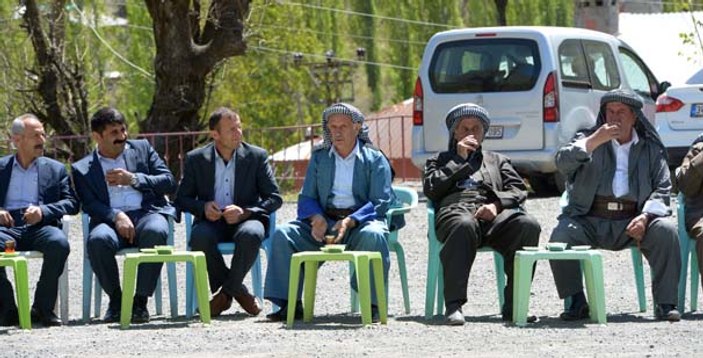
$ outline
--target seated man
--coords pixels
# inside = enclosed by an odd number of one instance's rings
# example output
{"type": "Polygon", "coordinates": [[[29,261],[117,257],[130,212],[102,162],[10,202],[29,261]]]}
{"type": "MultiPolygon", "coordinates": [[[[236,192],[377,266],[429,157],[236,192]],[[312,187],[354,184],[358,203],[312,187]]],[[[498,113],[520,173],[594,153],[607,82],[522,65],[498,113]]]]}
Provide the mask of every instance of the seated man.
{"type": "MultiPolygon", "coordinates": [[[[273,236],[272,247],[266,278],[265,298],[279,306],[280,310],[267,316],[270,321],[286,321],[291,256],[297,252],[319,250],[325,243],[325,235],[335,235],[333,242],[346,244],[347,250],[376,251],[382,254],[385,279],[388,272],[390,262],[387,241],[388,229],[384,219],[387,210],[395,199],[391,186],[391,170],[388,161],[380,151],[372,147],[367,135],[367,129],[363,124],[364,116],[358,109],[348,104],[337,103],[323,111],[324,143],[313,151],[309,164],[302,190],[298,198],[297,220],[278,227],[273,236]]],[[[376,293],[372,282],[372,309],[376,319],[378,312],[376,305],[376,293]]],[[[302,305],[297,305],[295,315],[296,319],[302,318],[302,305]]],[[[352,287],[356,283],[352,277],[352,287]]],[[[303,291],[299,290],[298,299],[303,291]]]]}
{"type": "MultiPolygon", "coordinates": [[[[446,305],[446,322],[450,325],[462,325],[466,322],[461,309],[467,301],[467,287],[469,276],[478,248],[488,246],[499,252],[504,258],[504,268],[508,278],[504,293],[506,302],[502,308],[502,320],[512,320],[513,276],[513,264],[515,251],[525,246],[534,246],[538,244],[541,229],[539,223],[520,208],[527,196],[525,184],[506,156],[483,150],[481,146],[490,125],[489,113],[482,107],[468,103],[456,106],[450,110],[446,117],[446,124],[450,134],[448,150],[428,159],[425,166],[423,182],[424,193],[435,205],[437,239],[444,244],[440,254],[444,275],[444,293],[446,305]]],[[[529,316],[529,321],[534,322],[537,318],[529,316]]]]}
{"type": "Polygon", "coordinates": [[[265,150],[242,141],[242,125],[238,113],[226,108],[220,108],[210,115],[209,126],[214,143],[193,150],[187,154],[183,177],[178,190],[176,202],[179,208],[193,214],[195,218],[191,234],[190,245],[193,251],[203,251],[206,257],[210,287],[213,293],[217,292],[210,303],[211,314],[215,318],[231,306],[233,297],[249,315],[259,315],[260,309],[257,301],[242,282],[255,261],[269,225],[269,215],[281,206],[282,200],[265,150]],[[234,242],[236,245],[229,270],[217,246],[221,242],[234,242]]]}
{"type": "MultiPolygon", "coordinates": [[[[86,244],[86,249],[94,272],[103,289],[111,299],[104,318],[104,322],[118,322],[120,318],[122,293],[115,254],[121,249],[128,247],[149,248],[166,243],[169,231],[167,216],[175,217],[175,210],[164,197],[176,190],[176,180],[149,142],[145,140],[128,140],[125,117],[117,109],[105,107],[97,111],[91,118],[92,139],[98,144],[96,150],[72,165],[72,174],[76,191],[83,206],[83,211],[90,216],[90,230],[86,244]]],[[[149,322],[147,300],[154,292],[161,271],[162,263],[139,265],[133,306],[132,323],[149,322]]]]}
{"type": "MultiPolygon", "coordinates": [[[[571,142],[560,149],[556,156],[556,164],[559,170],[567,179],[568,204],[558,219],[558,223],[551,235],[550,242],[563,242],[571,246],[584,245],[611,250],[621,250],[637,244],[650,263],[653,279],[652,288],[654,300],[657,304],[655,315],[659,320],[678,321],[681,317],[676,308],[678,279],[681,263],[676,226],[668,219],[671,183],[666,158],[666,151],[656,131],[641,111],[643,103],[634,92],[618,89],[606,93],[602,98],[596,125],[590,129],[579,132],[571,142]]],[[[579,261],[554,261],[550,262],[560,298],[571,297],[571,306],[560,316],[564,321],[589,318],[589,308],[584,294],[579,261]]]]}
{"type": "Polygon", "coordinates": [[[686,229],[692,239],[696,240],[696,250],[698,259],[699,271],[703,275],[703,133],[693,142],[689,150],[677,172],[676,177],[679,190],[685,195],[685,223],[686,229]]]}
{"type": "MultiPolygon", "coordinates": [[[[17,151],[15,155],[10,155],[0,158],[0,250],[4,250],[7,241],[15,241],[15,250],[28,251],[35,250],[43,253],[43,262],[32,308],[32,321],[41,323],[45,326],[60,326],[61,322],[54,312],[59,278],[64,269],[70,250],[68,239],[61,229],[63,216],[76,214],[79,207],[64,164],[43,156],[46,135],[42,123],[33,114],[25,114],[12,121],[12,142],[17,151]]],[[[5,269],[3,266],[0,270],[0,325],[18,325],[18,314],[12,288],[7,278],[5,269]]]]}

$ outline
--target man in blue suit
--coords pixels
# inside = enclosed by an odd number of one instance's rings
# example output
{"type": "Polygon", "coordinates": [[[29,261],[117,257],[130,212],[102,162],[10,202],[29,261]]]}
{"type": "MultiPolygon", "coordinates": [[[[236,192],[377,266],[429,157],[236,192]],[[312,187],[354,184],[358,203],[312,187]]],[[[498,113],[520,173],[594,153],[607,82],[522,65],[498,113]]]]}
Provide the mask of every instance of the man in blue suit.
{"type": "MultiPolygon", "coordinates": [[[[7,240],[14,240],[16,250],[27,251],[35,250],[43,253],[43,262],[32,308],[32,320],[41,323],[45,326],[58,326],[62,323],[53,311],[57,296],[58,280],[63,270],[70,251],[68,240],[61,229],[63,216],[76,214],[78,210],[78,203],[70,184],[68,175],[64,165],[43,155],[46,136],[42,123],[33,114],[25,114],[13,120],[11,132],[16,154],[0,158],[0,249],[4,250],[7,240]]],[[[17,325],[18,319],[12,288],[3,268],[0,272],[0,325],[17,325]]]]}
{"type": "MultiPolygon", "coordinates": [[[[122,292],[119,283],[119,276],[115,255],[117,251],[127,247],[147,248],[165,244],[169,233],[168,216],[175,217],[175,210],[164,196],[175,191],[177,182],[158,154],[146,140],[128,140],[125,117],[114,108],[101,108],[91,118],[92,139],[97,143],[97,150],[72,165],[72,173],[75,187],[84,210],[90,217],[90,233],[86,244],[88,255],[97,278],[110,299],[104,322],[117,322],[120,318],[122,292]]],[[[132,318],[133,323],[148,322],[147,300],[154,292],[161,269],[162,264],[145,264],[139,266],[132,318]]]]}
{"type": "Polygon", "coordinates": [[[249,315],[257,316],[261,310],[255,297],[249,293],[242,281],[257,258],[261,244],[269,227],[269,215],[281,206],[282,200],[265,150],[242,141],[241,119],[236,112],[227,108],[219,108],[210,115],[209,124],[213,143],[193,150],[187,154],[184,174],[178,190],[176,202],[179,208],[193,214],[195,218],[190,241],[191,249],[205,252],[210,286],[215,295],[210,302],[211,313],[214,318],[231,307],[234,298],[249,315]],[[234,242],[236,246],[229,269],[217,247],[219,242],[234,242]]]}
{"type": "MultiPolygon", "coordinates": [[[[346,103],[338,103],[324,110],[322,123],[324,134],[324,143],[314,150],[311,157],[302,190],[298,198],[297,220],[281,226],[274,233],[266,278],[265,297],[283,309],[266,316],[270,321],[282,321],[286,319],[289,275],[291,257],[295,252],[319,250],[325,243],[325,235],[334,235],[333,242],[346,244],[348,250],[381,252],[386,279],[390,263],[387,242],[388,228],[384,220],[386,211],[395,199],[391,185],[391,169],[387,159],[380,151],[372,146],[363,123],[365,116],[356,108],[346,103]]],[[[372,309],[375,320],[378,316],[375,290],[372,290],[372,309]]],[[[302,306],[298,305],[295,314],[296,319],[302,318],[302,306]]]]}

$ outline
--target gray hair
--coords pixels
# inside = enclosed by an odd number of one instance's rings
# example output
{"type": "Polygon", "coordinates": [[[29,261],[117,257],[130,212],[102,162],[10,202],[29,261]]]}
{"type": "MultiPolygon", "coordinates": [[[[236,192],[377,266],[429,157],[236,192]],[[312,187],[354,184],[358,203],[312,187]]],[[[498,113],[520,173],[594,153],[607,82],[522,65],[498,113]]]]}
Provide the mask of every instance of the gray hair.
{"type": "Polygon", "coordinates": [[[23,134],[23,133],[25,129],[25,123],[24,123],[26,119],[33,119],[37,121],[39,121],[38,117],[35,115],[30,113],[26,113],[19,116],[15,118],[12,122],[11,131],[11,135],[14,135],[12,136],[23,134]]]}

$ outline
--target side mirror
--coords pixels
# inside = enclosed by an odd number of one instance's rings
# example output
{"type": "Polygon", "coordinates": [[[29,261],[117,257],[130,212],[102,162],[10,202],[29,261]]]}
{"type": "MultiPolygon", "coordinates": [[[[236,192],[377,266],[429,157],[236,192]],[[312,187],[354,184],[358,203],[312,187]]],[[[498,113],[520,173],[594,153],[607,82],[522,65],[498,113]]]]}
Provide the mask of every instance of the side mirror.
{"type": "Polygon", "coordinates": [[[660,83],[658,87],[659,87],[658,95],[664,93],[667,89],[671,87],[671,83],[667,81],[664,81],[660,83]]]}

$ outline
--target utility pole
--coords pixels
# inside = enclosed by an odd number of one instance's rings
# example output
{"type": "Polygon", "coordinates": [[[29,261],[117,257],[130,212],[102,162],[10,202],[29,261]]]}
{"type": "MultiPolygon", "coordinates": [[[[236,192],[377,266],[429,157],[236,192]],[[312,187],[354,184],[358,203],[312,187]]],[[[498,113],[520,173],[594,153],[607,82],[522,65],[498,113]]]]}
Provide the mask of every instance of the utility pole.
{"type": "MultiPolygon", "coordinates": [[[[325,52],[325,62],[304,62],[303,55],[299,52],[293,54],[294,65],[299,66],[303,65],[307,66],[312,79],[316,87],[323,92],[324,98],[318,98],[316,102],[324,103],[328,106],[338,102],[354,102],[354,91],[353,76],[355,71],[358,66],[357,62],[346,60],[336,58],[334,51],[330,50],[325,52]]],[[[365,59],[366,51],[364,48],[360,47],[356,49],[357,60],[361,61],[365,59]]]]}

